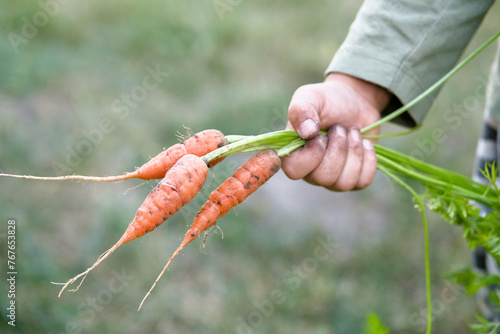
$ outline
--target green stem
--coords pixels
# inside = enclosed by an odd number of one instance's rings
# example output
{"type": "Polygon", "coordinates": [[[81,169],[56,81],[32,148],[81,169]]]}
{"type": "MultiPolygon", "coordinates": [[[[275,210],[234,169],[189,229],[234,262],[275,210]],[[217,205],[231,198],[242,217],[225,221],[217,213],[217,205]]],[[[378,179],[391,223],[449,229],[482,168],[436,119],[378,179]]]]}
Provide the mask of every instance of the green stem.
{"type": "Polygon", "coordinates": [[[238,153],[249,152],[257,150],[256,148],[263,149],[279,149],[284,146],[288,145],[291,141],[295,140],[298,136],[296,132],[292,130],[284,130],[280,131],[276,131],[254,136],[236,136],[234,135],[225,137],[231,144],[226,145],[203,156],[202,159],[207,163],[214,160],[230,155],[238,153]]]}
{"type": "Polygon", "coordinates": [[[489,197],[483,196],[483,194],[477,191],[468,190],[450,182],[443,181],[432,175],[425,174],[405,167],[393,161],[378,153],[377,154],[377,159],[379,164],[397,173],[398,174],[418,181],[426,187],[432,187],[443,190],[451,190],[455,193],[490,207],[499,206],[499,201],[498,197],[489,197]]]}
{"type": "Polygon", "coordinates": [[[393,137],[402,136],[410,134],[420,129],[422,125],[418,125],[405,131],[403,131],[395,133],[391,133],[374,135],[363,135],[363,138],[370,139],[390,138],[393,137]]]}
{"type": "Polygon", "coordinates": [[[378,168],[387,175],[411,193],[417,204],[421,213],[423,223],[424,235],[424,252],[425,274],[426,293],[427,309],[427,327],[426,334],[430,334],[432,330],[432,293],[431,288],[430,265],[430,250],[429,233],[427,217],[426,217],[424,204],[422,198],[418,195],[416,191],[403,181],[383,166],[379,165],[378,168]]]}
{"type": "MultiPolygon", "coordinates": [[[[230,144],[229,144],[209,153],[201,158],[207,163],[213,160],[221,158],[229,155],[260,150],[271,149],[277,150],[280,157],[283,157],[289,154],[293,151],[303,146],[307,142],[300,138],[295,130],[282,130],[280,131],[270,132],[255,136],[229,135],[226,138],[230,144]]],[[[320,134],[326,135],[327,131],[319,131],[320,134]]]]}
{"type": "Polygon", "coordinates": [[[436,166],[430,164],[414,158],[410,156],[380,145],[374,144],[375,151],[380,154],[402,165],[409,166],[440,178],[443,182],[453,183],[475,192],[483,192],[486,194],[492,190],[490,187],[472,180],[458,173],[436,166]]]}
{"type": "Polygon", "coordinates": [[[281,148],[277,151],[278,156],[283,157],[288,155],[292,152],[301,147],[306,143],[306,141],[300,138],[296,138],[296,139],[292,141],[287,145],[281,148]]]}

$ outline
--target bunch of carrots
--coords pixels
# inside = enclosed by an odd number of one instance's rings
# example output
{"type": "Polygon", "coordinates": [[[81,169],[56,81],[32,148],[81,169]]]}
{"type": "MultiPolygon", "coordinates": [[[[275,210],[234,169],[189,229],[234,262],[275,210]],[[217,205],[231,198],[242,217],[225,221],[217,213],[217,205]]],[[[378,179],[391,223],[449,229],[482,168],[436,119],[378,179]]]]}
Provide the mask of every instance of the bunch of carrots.
{"type": "MultiPolygon", "coordinates": [[[[147,180],[162,179],[151,191],[137,211],[134,218],[118,241],[98,258],[93,265],[83,272],[64,283],[53,283],[62,285],[59,295],[74,282],[81,278],[79,285],[71,291],[77,291],[88,274],[114,252],[117,248],[154,230],[192,200],[201,190],[208,176],[208,169],[214,166],[223,160],[224,156],[218,158],[208,154],[224,147],[228,144],[227,138],[218,130],[204,130],[188,138],[182,143],[176,144],[165,150],[134,171],[117,176],[97,177],[92,176],[72,175],[57,177],[44,177],[24,175],[0,174],[4,176],[43,180],[83,180],[101,182],[117,181],[126,179],[137,178],[147,180]]],[[[281,163],[279,156],[272,149],[266,149],[255,154],[216,189],[210,193],[207,200],[198,213],[180,245],[170,258],[139,306],[139,310],[169,265],[179,252],[202,233],[215,224],[217,220],[243,201],[273,176],[280,169],[281,163]]]]}

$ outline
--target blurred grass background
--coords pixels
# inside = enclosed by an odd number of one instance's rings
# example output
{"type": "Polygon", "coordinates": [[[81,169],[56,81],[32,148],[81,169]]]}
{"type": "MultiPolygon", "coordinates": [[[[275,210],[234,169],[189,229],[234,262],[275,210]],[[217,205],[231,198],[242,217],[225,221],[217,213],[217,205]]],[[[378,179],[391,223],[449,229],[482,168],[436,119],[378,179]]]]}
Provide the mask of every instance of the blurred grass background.
{"type": "MultiPolygon", "coordinates": [[[[126,245],[91,273],[79,291],[57,298],[58,288],[49,282],[66,280],[86,268],[118,239],[155,182],[130,181],[111,184],[44,182],[1,178],[0,183],[2,274],[6,268],[6,221],[13,217],[17,222],[16,328],[6,326],[7,286],[2,277],[0,331],[16,333],[360,333],[367,313],[374,310],[394,333],[423,333],[425,321],[423,237],[420,217],[409,196],[380,174],[371,188],[355,193],[331,193],[279,175],[244,204],[223,218],[203,246],[200,239],[177,258],[139,314],[138,304],[177,245],[207,193],[232,172],[245,157],[232,157],[217,167],[203,194],[165,225],[143,239],[126,245]]],[[[325,68],[346,34],[361,1],[323,1],[225,2],[227,11],[220,14],[213,2],[94,0],[84,2],[18,2],[2,6],[0,25],[0,170],[10,173],[41,175],[62,174],[53,164],[64,165],[74,174],[113,175],[131,170],[177,141],[176,134],[216,127],[227,134],[253,134],[284,128],[289,98],[300,85],[321,81],[325,68]],[[163,76],[155,89],[139,90],[151,70],[159,70],[163,76]],[[11,43],[9,32],[22,36],[23,31],[32,37],[11,43]],[[39,23],[31,32],[26,22],[39,23]],[[89,146],[88,133],[96,135],[89,146]]],[[[490,47],[445,86],[422,130],[404,138],[383,140],[384,144],[409,153],[423,153],[427,161],[470,175],[482,112],[482,100],[474,111],[452,122],[442,114],[462,105],[486,79],[495,48],[490,47]],[[435,129],[444,131],[443,141],[425,146],[435,129]]],[[[468,333],[467,325],[478,311],[475,300],[442,278],[446,273],[470,264],[470,253],[461,238],[461,231],[431,214],[433,301],[436,333],[468,333]]],[[[467,51],[471,50],[497,31],[498,5],[490,13],[467,51]]],[[[385,131],[399,130],[387,125],[385,131]]]]}

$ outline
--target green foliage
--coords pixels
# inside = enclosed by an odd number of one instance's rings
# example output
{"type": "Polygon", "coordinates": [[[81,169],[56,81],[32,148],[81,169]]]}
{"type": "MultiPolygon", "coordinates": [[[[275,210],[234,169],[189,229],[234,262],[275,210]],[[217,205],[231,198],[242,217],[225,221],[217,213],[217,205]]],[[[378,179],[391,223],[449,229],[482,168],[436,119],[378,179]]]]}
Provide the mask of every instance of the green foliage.
{"type": "Polygon", "coordinates": [[[500,283],[500,276],[492,274],[488,275],[483,273],[479,273],[469,268],[465,268],[448,275],[448,278],[453,279],[459,284],[463,286],[469,295],[472,295],[478,292],[481,288],[500,283]]]}
{"type": "Polygon", "coordinates": [[[500,227],[498,223],[500,211],[496,209],[481,216],[481,210],[468,199],[450,192],[430,188],[427,192],[425,196],[428,200],[428,207],[433,211],[441,214],[442,218],[449,223],[463,227],[463,235],[472,249],[478,246],[484,246],[498,261],[500,254],[500,227]]]}
{"type": "Polygon", "coordinates": [[[500,328],[500,323],[497,323],[491,322],[484,318],[480,316],[476,316],[479,323],[475,324],[471,324],[469,327],[474,330],[478,333],[483,334],[496,334],[498,329],[500,328]]]}
{"type": "Polygon", "coordinates": [[[382,322],[376,313],[372,312],[371,312],[367,314],[366,319],[366,324],[364,329],[365,333],[366,334],[389,334],[389,330],[382,322]]]}
{"type": "MultiPolygon", "coordinates": [[[[496,184],[499,167],[494,164],[485,166],[483,174],[489,182],[488,186],[482,187],[472,181],[456,175],[452,172],[447,173],[441,168],[410,159],[404,155],[391,151],[386,152],[378,146],[378,153],[383,157],[381,169],[412,193],[419,206],[425,228],[426,224],[426,218],[421,204],[424,199],[428,208],[437,213],[448,223],[463,227],[463,236],[470,248],[483,247],[500,263],[500,226],[499,222],[500,214],[500,193],[496,184]],[[422,195],[418,195],[412,188],[395,176],[386,167],[391,168],[400,175],[405,175],[419,181],[426,186],[427,191],[422,195]],[[487,203],[491,211],[483,215],[477,205],[470,201],[474,198],[478,198],[487,203]],[[387,155],[396,160],[404,160],[406,164],[393,165],[391,160],[385,160],[387,155]],[[466,187],[474,193],[465,192],[466,187]],[[444,178],[448,179],[443,183],[436,181],[444,181],[444,178]],[[477,189],[470,187],[475,185],[477,189]],[[421,173],[425,171],[425,176],[421,173]]],[[[469,269],[464,269],[450,276],[458,283],[462,284],[469,294],[474,294],[481,288],[500,283],[500,275],[481,275],[469,269]]],[[[496,333],[496,329],[500,327],[500,323],[492,323],[480,318],[480,324],[471,326],[471,328],[483,333],[487,330],[491,333],[496,333]]],[[[491,293],[490,302],[493,308],[500,309],[500,300],[495,293],[491,293]]],[[[430,292],[428,289],[428,313],[431,314],[430,292]]],[[[429,259],[426,255],[426,268],[429,268],[429,259]]],[[[426,332],[430,333],[430,322],[426,332]]],[[[428,319],[432,318],[429,314],[428,319]]]]}

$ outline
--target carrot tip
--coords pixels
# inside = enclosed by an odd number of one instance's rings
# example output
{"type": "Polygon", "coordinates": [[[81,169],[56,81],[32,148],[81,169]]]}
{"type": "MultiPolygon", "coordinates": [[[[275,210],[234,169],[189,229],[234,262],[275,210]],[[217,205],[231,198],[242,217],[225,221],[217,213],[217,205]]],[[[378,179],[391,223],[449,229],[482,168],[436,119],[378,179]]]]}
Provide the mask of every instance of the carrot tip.
{"type": "Polygon", "coordinates": [[[81,277],[82,277],[81,281],[80,282],[76,288],[70,290],[68,291],[74,292],[78,291],[78,290],[83,283],[88,274],[103,261],[117,249],[121,244],[119,241],[115,245],[108,250],[101,254],[93,265],[83,272],[77,275],[71,279],[64,283],[53,283],[59,285],[63,285],[58,295],[59,298],[67,287],[75,282],[81,277]]]}
{"type": "Polygon", "coordinates": [[[174,258],[178,255],[180,251],[184,248],[182,244],[181,245],[181,246],[172,254],[167,263],[164,267],[155,281],[141,302],[138,308],[138,311],[140,311],[145,301],[157,284],[159,280],[163,275],[164,273],[169,267],[174,258]]]}

